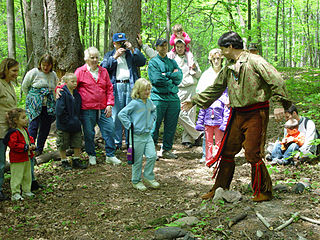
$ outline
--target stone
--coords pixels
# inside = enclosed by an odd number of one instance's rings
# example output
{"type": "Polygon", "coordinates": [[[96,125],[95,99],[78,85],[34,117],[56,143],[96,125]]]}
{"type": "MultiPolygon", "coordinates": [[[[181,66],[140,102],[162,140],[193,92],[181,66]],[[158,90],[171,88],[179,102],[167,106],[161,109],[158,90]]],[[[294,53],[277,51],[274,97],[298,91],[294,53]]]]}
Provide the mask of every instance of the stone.
{"type": "Polygon", "coordinates": [[[280,184],[278,184],[274,186],[273,189],[274,191],[283,192],[288,192],[289,190],[289,189],[286,185],[280,184]]]}
{"type": "Polygon", "coordinates": [[[293,191],[297,194],[302,194],[305,188],[304,184],[300,183],[298,183],[294,186],[293,191]]]}
{"type": "Polygon", "coordinates": [[[186,226],[186,225],[188,226],[192,226],[196,225],[199,221],[199,219],[193,216],[189,216],[191,217],[185,217],[178,219],[175,221],[173,222],[175,223],[182,227],[186,226]]]}
{"type": "Polygon", "coordinates": [[[215,194],[213,198],[213,202],[216,202],[223,199],[223,197],[224,189],[220,187],[216,189],[215,194]]]}
{"type": "Polygon", "coordinates": [[[241,193],[238,191],[231,191],[227,190],[229,191],[224,191],[223,195],[222,193],[222,197],[226,202],[233,203],[239,201],[242,197],[241,193]]]}
{"type": "Polygon", "coordinates": [[[187,234],[187,231],[184,230],[178,227],[163,227],[165,228],[160,228],[155,231],[155,239],[158,240],[172,240],[176,238],[183,237],[187,234]]]}

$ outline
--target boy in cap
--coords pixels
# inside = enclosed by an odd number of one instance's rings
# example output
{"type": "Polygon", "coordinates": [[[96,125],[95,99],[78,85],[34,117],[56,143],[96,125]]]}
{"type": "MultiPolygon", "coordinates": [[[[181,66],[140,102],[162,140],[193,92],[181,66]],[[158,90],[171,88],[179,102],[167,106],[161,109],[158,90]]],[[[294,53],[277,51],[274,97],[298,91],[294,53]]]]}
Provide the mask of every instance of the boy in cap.
{"type": "Polygon", "coordinates": [[[293,163],[293,158],[292,154],[294,151],[298,151],[300,147],[304,144],[305,138],[304,134],[303,134],[298,130],[299,124],[299,122],[295,119],[289,119],[284,125],[285,129],[286,127],[287,134],[282,140],[279,144],[276,145],[272,152],[271,156],[272,160],[271,165],[279,164],[283,165],[287,165],[291,163],[293,163]]]}
{"type": "MultiPolygon", "coordinates": [[[[114,97],[115,99],[114,106],[112,110],[112,115],[115,126],[115,143],[117,148],[121,150],[122,144],[122,131],[123,129],[120,121],[117,115],[131,100],[131,91],[133,87],[135,82],[140,76],[138,71],[138,67],[144,66],[146,62],[146,58],[144,56],[138,48],[134,48],[131,43],[127,39],[125,33],[115,33],[113,36],[113,41],[114,49],[106,53],[102,62],[101,61],[101,66],[107,69],[110,76],[111,83],[113,84],[114,97]]],[[[126,143],[128,147],[128,137],[126,133],[126,143]]]]}

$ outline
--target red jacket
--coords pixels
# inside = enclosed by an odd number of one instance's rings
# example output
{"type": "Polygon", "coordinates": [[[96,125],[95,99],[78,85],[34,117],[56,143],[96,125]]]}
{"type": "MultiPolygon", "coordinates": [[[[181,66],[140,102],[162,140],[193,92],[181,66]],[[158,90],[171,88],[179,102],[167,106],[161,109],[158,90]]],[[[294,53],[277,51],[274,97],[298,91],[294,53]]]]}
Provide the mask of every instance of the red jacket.
{"type": "Polygon", "coordinates": [[[82,100],[82,104],[81,109],[87,110],[90,109],[97,109],[95,110],[105,109],[109,105],[113,106],[114,104],[113,86],[110,81],[109,75],[106,69],[98,66],[99,71],[98,74],[98,78],[97,82],[87,68],[87,64],[80,67],[74,72],[77,77],[77,89],[80,95],[82,100]]]}
{"type": "MultiPolygon", "coordinates": [[[[26,142],[22,133],[17,129],[10,129],[4,139],[4,144],[9,146],[8,147],[10,148],[9,157],[11,163],[16,163],[29,161],[29,155],[28,157],[29,150],[29,146],[26,142]]],[[[32,136],[30,136],[28,131],[25,127],[25,129],[29,137],[30,144],[34,144],[34,140],[32,136]]],[[[30,151],[30,158],[34,157],[33,151],[30,151]]]]}

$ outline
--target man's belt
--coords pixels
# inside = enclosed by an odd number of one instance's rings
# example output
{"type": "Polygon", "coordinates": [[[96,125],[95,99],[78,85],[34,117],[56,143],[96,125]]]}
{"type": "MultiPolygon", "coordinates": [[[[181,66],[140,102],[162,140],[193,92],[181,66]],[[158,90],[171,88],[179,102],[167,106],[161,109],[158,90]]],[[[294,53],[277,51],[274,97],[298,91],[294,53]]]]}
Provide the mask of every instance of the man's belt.
{"type": "Polygon", "coordinates": [[[127,80],[116,80],[116,83],[129,83],[130,82],[129,79],[125,79],[127,80]]]}

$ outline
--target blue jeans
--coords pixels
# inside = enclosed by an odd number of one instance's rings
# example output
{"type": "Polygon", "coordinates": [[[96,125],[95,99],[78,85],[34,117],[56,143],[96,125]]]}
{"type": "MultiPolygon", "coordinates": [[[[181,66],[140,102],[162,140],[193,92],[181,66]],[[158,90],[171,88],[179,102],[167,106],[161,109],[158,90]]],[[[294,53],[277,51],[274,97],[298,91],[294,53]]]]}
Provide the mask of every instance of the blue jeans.
{"type": "Polygon", "coordinates": [[[203,153],[202,158],[205,159],[206,157],[206,138],[204,133],[203,137],[202,152],[203,153]]]}
{"type": "MultiPolygon", "coordinates": [[[[112,117],[114,122],[115,132],[115,144],[119,147],[123,146],[122,145],[122,134],[123,128],[121,123],[118,117],[118,113],[131,101],[131,92],[130,83],[117,83],[113,85],[114,89],[114,105],[112,109],[112,117]]],[[[128,133],[129,132],[125,131],[126,139],[126,143],[128,147],[128,133]]]]}
{"type": "Polygon", "coordinates": [[[2,191],[2,187],[4,180],[4,171],[6,160],[6,145],[4,145],[3,140],[4,139],[0,139],[0,191],[2,191]]]}
{"type": "Polygon", "coordinates": [[[95,135],[95,131],[94,129],[96,124],[98,124],[103,138],[105,142],[105,146],[106,156],[113,157],[116,149],[114,139],[114,125],[113,121],[111,117],[106,118],[104,111],[104,109],[98,110],[91,109],[89,110],[81,110],[80,119],[82,123],[83,127],[84,138],[85,144],[85,149],[88,155],[92,156],[96,156],[94,139],[95,135]]]}
{"type": "Polygon", "coordinates": [[[157,109],[157,119],[154,127],[152,132],[152,136],[155,144],[158,142],[159,132],[159,131],[162,121],[164,121],[163,145],[163,150],[168,151],[172,149],[172,147],[178,121],[180,110],[180,101],[161,101],[153,100],[153,102],[157,109]]]}
{"type": "Polygon", "coordinates": [[[41,114],[30,122],[28,128],[29,134],[33,137],[36,142],[37,148],[37,152],[42,153],[45,143],[50,131],[51,125],[55,120],[55,116],[53,115],[49,115],[47,112],[47,107],[43,106],[42,109],[41,114]]]}
{"type": "Polygon", "coordinates": [[[145,155],[146,159],[146,163],[144,168],[144,172],[143,174],[145,179],[152,180],[154,180],[154,171],[153,173],[155,162],[157,157],[154,143],[150,134],[144,134],[142,135],[134,135],[134,163],[132,166],[132,183],[136,184],[141,181],[142,169],[142,165],[143,155],[145,155]]]}
{"type": "Polygon", "coordinates": [[[277,143],[274,147],[271,154],[271,158],[274,159],[274,158],[283,159],[284,163],[284,165],[288,164],[292,161],[293,157],[291,155],[293,152],[299,150],[299,146],[295,143],[291,143],[287,149],[285,151],[281,150],[281,144],[279,143],[277,143]]]}

